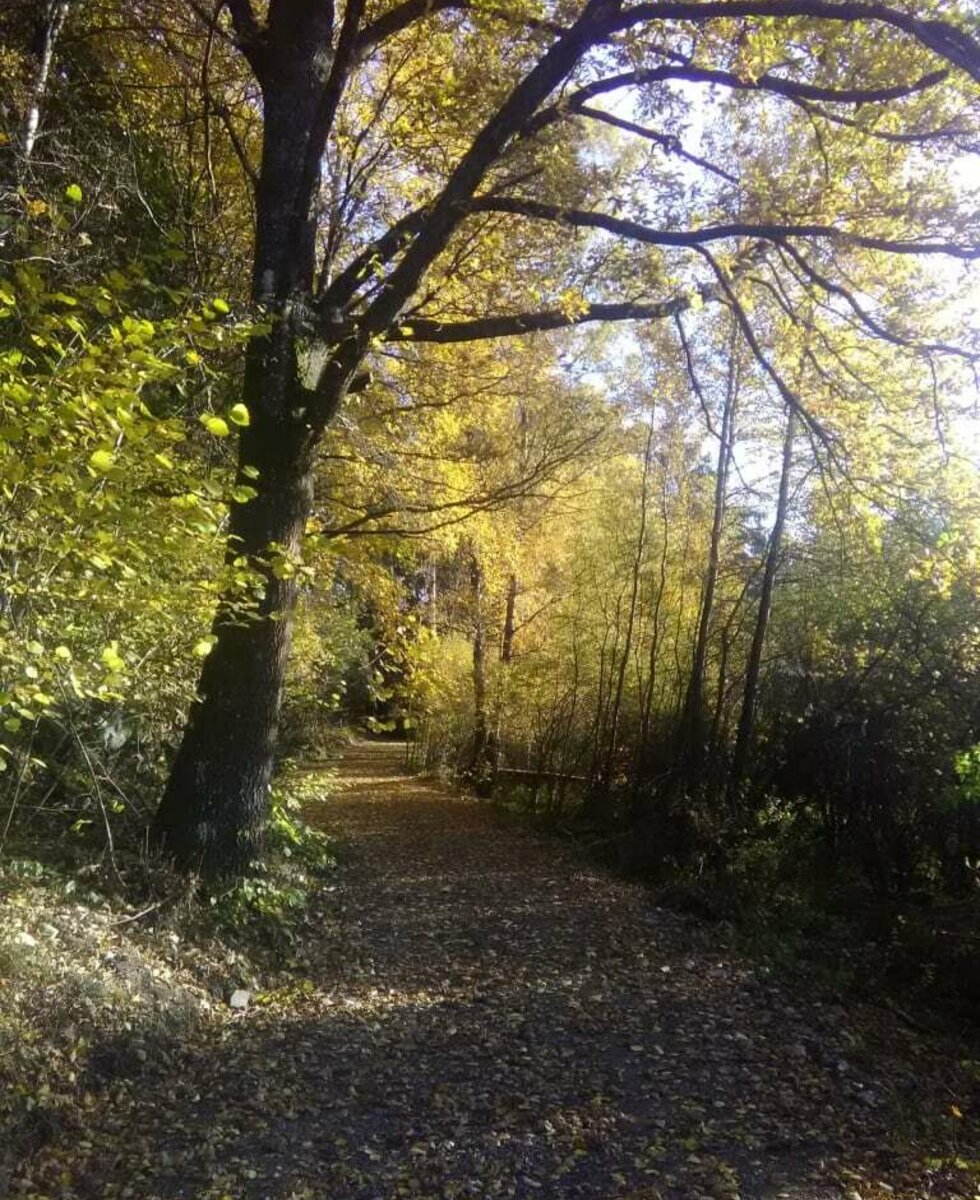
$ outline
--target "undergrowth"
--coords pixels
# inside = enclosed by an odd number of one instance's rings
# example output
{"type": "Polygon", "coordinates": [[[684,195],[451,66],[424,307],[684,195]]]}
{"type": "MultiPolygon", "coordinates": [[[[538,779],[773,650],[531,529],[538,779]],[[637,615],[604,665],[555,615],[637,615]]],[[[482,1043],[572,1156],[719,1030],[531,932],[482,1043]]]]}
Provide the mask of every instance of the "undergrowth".
{"type": "Polygon", "coordinates": [[[768,819],[762,828],[741,836],[715,861],[705,852],[679,860],[659,852],[657,838],[646,840],[635,831],[589,817],[581,801],[556,808],[542,803],[535,789],[511,785],[495,792],[494,800],[500,811],[575,842],[590,858],[649,887],[657,902],[724,928],[733,947],[777,977],[836,999],[858,998],[886,1005],[916,1027],[980,1038],[980,956],[976,932],[980,925],[980,879],[965,896],[942,896],[932,879],[927,886],[904,893],[874,891],[857,870],[847,871],[845,862],[828,862],[827,849],[810,823],[768,819]]]}
{"type": "Polygon", "coordinates": [[[224,1019],[232,992],[245,988],[256,1003],[277,1002],[306,986],[305,934],[312,923],[311,905],[336,864],[331,840],[306,819],[333,783],[330,771],[307,774],[290,767],[281,773],[273,794],[265,860],[235,886],[209,890],[149,859],[137,839],[116,841],[111,855],[83,831],[63,831],[53,845],[35,837],[9,841],[0,863],[0,1196],[18,1163],[41,1153],[49,1141],[77,1126],[79,1138],[91,1138],[87,1116],[107,1090],[138,1087],[148,1072],[171,1070],[173,1057],[202,1039],[216,1020],[224,1019]]]}
{"type": "Polygon", "coordinates": [[[227,888],[205,892],[209,920],[216,932],[235,945],[246,944],[258,960],[278,959],[278,965],[292,961],[299,952],[302,933],[306,926],[311,897],[337,864],[331,840],[302,816],[304,806],[321,798],[333,775],[325,769],[310,774],[293,767],[274,788],[266,837],[267,853],[263,860],[254,864],[251,873],[227,888]]]}

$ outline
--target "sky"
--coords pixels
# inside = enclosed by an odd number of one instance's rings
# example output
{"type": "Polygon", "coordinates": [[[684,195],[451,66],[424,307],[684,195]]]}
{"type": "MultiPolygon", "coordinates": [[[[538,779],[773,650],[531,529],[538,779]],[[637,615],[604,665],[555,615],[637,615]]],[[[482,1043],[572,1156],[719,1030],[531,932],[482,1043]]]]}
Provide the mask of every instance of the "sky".
{"type": "MultiPolygon", "coordinates": [[[[950,297],[948,311],[951,318],[963,328],[980,329],[980,263],[936,256],[928,260],[926,267],[950,297]]],[[[962,391],[946,397],[950,419],[947,434],[950,453],[965,455],[980,471],[980,394],[975,387],[964,384],[962,391]]],[[[716,88],[681,81],[667,85],[686,102],[688,112],[683,140],[684,149],[707,156],[706,131],[720,105],[720,96],[716,88]]],[[[951,180],[958,195],[976,211],[980,209],[980,154],[963,153],[951,168],[951,180]]],[[[746,445],[739,448],[740,467],[747,481],[765,491],[771,490],[775,464],[769,447],[746,445]]],[[[638,98],[636,90],[624,88],[592,102],[623,119],[644,123],[637,110],[638,98]]],[[[671,157],[670,165],[689,186],[697,186],[704,178],[702,171],[693,164],[671,157]]],[[[714,456],[714,439],[707,433],[703,452],[714,456]]],[[[624,354],[637,343],[625,333],[622,340],[624,354]]],[[[697,325],[697,314],[689,314],[684,321],[693,328],[697,325]]]]}

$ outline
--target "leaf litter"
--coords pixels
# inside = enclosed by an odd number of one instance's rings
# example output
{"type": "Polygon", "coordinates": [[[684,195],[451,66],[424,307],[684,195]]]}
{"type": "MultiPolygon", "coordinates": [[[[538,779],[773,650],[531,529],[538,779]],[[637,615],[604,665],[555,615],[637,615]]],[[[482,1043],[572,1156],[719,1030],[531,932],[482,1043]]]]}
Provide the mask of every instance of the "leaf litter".
{"type": "Polygon", "coordinates": [[[404,773],[397,744],[357,743],[345,755],[342,790],[312,804],[306,815],[340,842],[340,874],[316,895],[302,945],[271,982],[236,975],[225,988],[191,950],[167,954],[162,942],[111,919],[7,896],[5,919],[0,965],[0,1039],[20,1004],[29,1006],[31,1035],[59,1057],[46,1077],[5,1053],[0,1078],[15,1101],[0,1110],[12,1133],[0,1155],[0,1195],[65,1200],[108,1198],[230,1200],[466,1200],[534,1197],[653,1200],[975,1200],[980,1179],[978,1067],[954,1047],[907,1028],[888,1013],[794,995],[730,952],[719,930],[656,906],[648,892],[596,869],[567,844],[535,834],[484,804],[404,773]],[[58,956],[59,982],[23,967],[32,955],[58,956]]]}

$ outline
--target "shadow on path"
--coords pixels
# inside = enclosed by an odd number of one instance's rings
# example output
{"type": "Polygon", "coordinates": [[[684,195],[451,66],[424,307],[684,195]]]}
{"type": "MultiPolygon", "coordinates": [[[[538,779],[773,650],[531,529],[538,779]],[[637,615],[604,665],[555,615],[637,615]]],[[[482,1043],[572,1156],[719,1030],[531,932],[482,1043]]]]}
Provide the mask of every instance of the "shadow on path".
{"type": "Polygon", "coordinates": [[[963,1106],[966,1083],[931,1047],[899,1027],[875,1031],[864,1016],[795,999],[719,949],[717,932],[655,907],[646,893],[586,865],[570,848],[500,819],[491,808],[405,774],[398,745],[359,743],[345,757],[342,791],[325,799],[313,819],[344,842],[340,887],[322,901],[322,936],[313,955],[312,991],[288,1005],[259,1008],[212,1026],[194,1047],[156,1046],[135,1060],[124,1045],[99,1048],[122,1067],[90,1086],[91,1118],[105,1139],[78,1156],[82,1165],[62,1195],[86,1199],[104,1196],[356,1200],[501,1197],[795,1200],[973,1197],[969,1170],[939,1163],[967,1123],[948,1114],[954,1098],[963,1106]]]}

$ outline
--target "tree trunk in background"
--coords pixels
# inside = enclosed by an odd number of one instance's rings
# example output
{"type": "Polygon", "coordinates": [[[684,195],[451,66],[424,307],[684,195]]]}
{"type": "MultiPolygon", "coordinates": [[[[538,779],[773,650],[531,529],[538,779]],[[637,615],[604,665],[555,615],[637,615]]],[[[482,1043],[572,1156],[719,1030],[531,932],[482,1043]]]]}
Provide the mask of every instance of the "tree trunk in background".
{"type": "Polygon", "coordinates": [[[25,119],[22,150],[25,161],[31,158],[37,141],[45,95],[48,87],[54,60],[55,47],[69,11],[69,0],[47,0],[39,19],[32,52],[37,61],[37,68],[31,88],[25,119]]]}
{"type": "Polygon", "coordinates": [[[721,630],[720,638],[721,646],[719,657],[715,696],[710,735],[710,772],[712,780],[721,789],[725,787],[726,771],[726,753],[724,745],[727,728],[727,715],[725,709],[727,690],[729,661],[732,647],[741,629],[740,617],[751,580],[751,576],[745,582],[721,630]]]}
{"type": "Polygon", "coordinates": [[[774,587],[789,502],[789,490],[796,423],[796,409],[789,408],[783,446],[781,470],[776,513],[767,552],[756,622],[747,665],[741,710],[727,789],[729,804],[734,807],[738,804],[754,731],[757,695],[764,647],[771,612],[774,587]]]}
{"type": "Polygon", "coordinates": [[[666,589],[669,548],[669,517],[666,472],[661,483],[660,510],[662,539],[659,569],[659,579],[653,608],[646,683],[642,699],[640,732],[632,773],[633,778],[631,801],[631,808],[634,818],[640,816],[645,790],[649,788],[652,762],[651,730],[661,637],[661,613],[666,589]]]}
{"type": "Polygon", "coordinates": [[[502,753],[504,717],[509,694],[510,678],[514,652],[514,641],[516,634],[516,603],[519,592],[518,577],[512,573],[508,578],[504,622],[501,640],[498,678],[495,690],[492,741],[493,745],[494,771],[500,766],[502,753]]]}
{"type": "Polygon", "coordinates": [[[515,623],[516,603],[518,592],[518,581],[516,575],[512,574],[509,576],[506,599],[505,616],[501,646],[500,660],[502,664],[509,665],[513,658],[513,648],[516,629],[515,623]]]}
{"type": "Polygon", "coordinates": [[[688,782],[694,784],[702,774],[705,764],[707,722],[704,693],[708,648],[720,562],[720,548],[724,527],[728,482],[734,444],[734,424],[738,393],[738,361],[734,353],[730,358],[720,434],[715,483],[713,516],[708,559],[703,588],[692,669],[682,724],[683,772],[688,782]]]}
{"type": "Polygon", "coordinates": [[[602,793],[605,798],[610,794],[615,755],[618,738],[626,672],[632,650],[641,572],[647,535],[648,488],[654,432],[655,409],[651,408],[648,430],[644,452],[640,505],[640,521],[632,567],[630,596],[623,650],[617,672],[602,779],[602,793]]]}
{"type": "Polygon", "coordinates": [[[429,629],[438,634],[439,627],[438,604],[439,599],[438,582],[438,572],[436,560],[431,558],[428,563],[427,570],[428,605],[427,605],[429,629]]]}
{"type": "Polygon", "coordinates": [[[483,602],[483,570],[475,554],[471,560],[470,573],[473,609],[472,675],[473,681],[474,713],[473,741],[468,773],[478,791],[482,794],[487,793],[491,784],[494,765],[488,705],[488,693],[486,671],[486,653],[483,602]]]}

